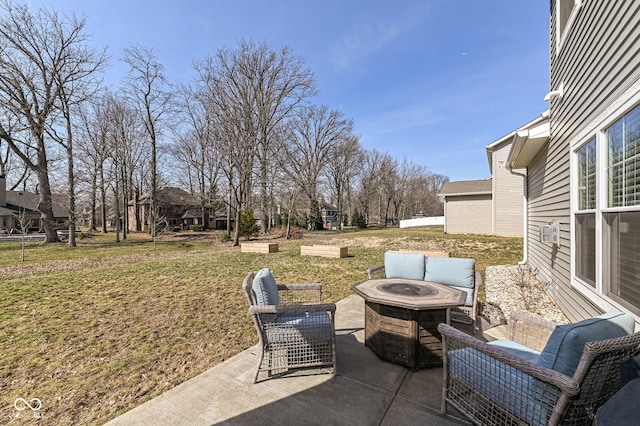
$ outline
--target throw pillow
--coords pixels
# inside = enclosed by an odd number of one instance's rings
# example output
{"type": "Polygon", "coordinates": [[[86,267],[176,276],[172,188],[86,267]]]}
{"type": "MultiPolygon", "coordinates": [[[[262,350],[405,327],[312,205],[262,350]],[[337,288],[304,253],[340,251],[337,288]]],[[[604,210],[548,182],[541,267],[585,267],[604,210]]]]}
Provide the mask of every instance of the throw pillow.
{"type": "Polygon", "coordinates": [[[622,312],[613,311],[596,317],[587,319],[575,323],[557,326],[551,335],[545,347],[540,354],[539,364],[552,369],[568,376],[573,376],[583,352],[586,342],[610,339],[625,336],[633,333],[635,325],[633,317],[622,312]]]}
{"type": "Polygon", "coordinates": [[[269,268],[263,268],[255,275],[252,287],[256,297],[256,305],[279,305],[279,296],[276,282],[269,268]]]}
{"type": "Polygon", "coordinates": [[[426,271],[423,280],[452,286],[474,288],[475,282],[475,260],[462,258],[445,258],[428,256],[426,264],[426,271]]]}

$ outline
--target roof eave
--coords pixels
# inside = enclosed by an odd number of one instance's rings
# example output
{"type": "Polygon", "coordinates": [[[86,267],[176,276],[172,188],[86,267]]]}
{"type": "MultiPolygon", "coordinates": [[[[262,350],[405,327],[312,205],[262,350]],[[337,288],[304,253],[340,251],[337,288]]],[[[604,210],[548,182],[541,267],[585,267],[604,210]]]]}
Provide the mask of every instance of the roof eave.
{"type": "Polygon", "coordinates": [[[518,131],[534,127],[543,122],[548,121],[548,117],[549,111],[547,110],[534,119],[515,130],[502,137],[491,143],[485,147],[489,165],[490,172],[493,173],[492,160],[492,153],[500,146],[506,143],[513,143],[518,131]]]}
{"type": "Polygon", "coordinates": [[[445,197],[450,196],[459,196],[480,195],[491,195],[493,191],[476,191],[474,192],[469,192],[449,193],[439,193],[436,195],[445,197]]]}
{"type": "Polygon", "coordinates": [[[510,169],[522,169],[528,167],[531,162],[535,159],[544,146],[548,143],[550,134],[550,128],[548,115],[543,114],[542,119],[518,130],[513,137],[513,142],[507,158],[507,167],[510,169]]]}

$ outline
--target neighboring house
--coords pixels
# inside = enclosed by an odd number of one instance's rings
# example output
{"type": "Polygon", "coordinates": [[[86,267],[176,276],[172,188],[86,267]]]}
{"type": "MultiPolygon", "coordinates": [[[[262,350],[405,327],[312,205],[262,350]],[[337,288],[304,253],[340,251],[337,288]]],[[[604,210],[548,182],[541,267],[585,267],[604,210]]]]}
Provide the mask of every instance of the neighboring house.
{"type": "Polygon", "coordinates": [[[449,182],[445,183],[439,193],[439,195],[444,197],[445,233],[459,233],[492,234],[492,179],[481,180],[449,182]]]}
{"type": "MultiPolygon", "coordinates": [[[[37,209],[39,198],[38,194],[25,191],[14,191],[6,189],[6,179],[4,175],[0,175],[0,233],[5,232],[9,233],[16,232],[21,232],[23,222],[28,232],[35,232],[42,231],[41,226],[41,214],[37,209]]],[[[54,202],[53,207],[54,221],[60,225],[60,227],[66,226],[68,219],[68,212],[64,207],[54,202]]]]}
{"type": "Polygon", "coordinates": [[[505,236],[523,236],[525,231],[525,187],[526,169],[508,168],[507,160],[514,146],[518,146],[520,154],[525,155],[529,152],[522,147],[524,140],[528,141],[527,147],[531,147],[535,143],[547,143],[549,134],[549,121],[546,113],[488,145],[486,149],[491,178],[483,180],[450,182],[446,183],[438,194],[444,197],[445,223],[445,233],[469,233],[505,236]]]}
{"type": "Polygon", "coordinates": [[[549,134],[549,122],[548,115],[544,114],[494,142],[486,147],[487,156],[492,177],[492,230],[491,234],[503,236],[523,236],[525,232],[525,187],[526,169],[520,169],[507,167],[508,157],[514,146],[519,146],[523,140],[528,140],[531,145],[533,140],[547,142],[549,134]]]}
{"type": "Polygon", "coordinates": [[[321,203],[319,204],[322,217],[323,227],[325,229],[337,229],[339,225],[338,214],[337,207],[331,205],[326,203],[321,203]]]}
{"type": "MultiPolygon", "coordinates": [[[[177,226],[185,228],[191,225],[196,225],[210,222],[211,210],[208,206],[205,210],[205,218],[203,223],[201,211],[201,203],[199,198],[179,188],[173,187],[166,187],[157,189],[158,220],[162,223],[172,227],[177,226]]],[[[146,193],[138,198],[136,197],[128,203],[128,229],[134,231],[145,231],[149,229],[149,220],[151,208],[151,193],[146,193]]]]}
{"type": "Polygon", "coordinates": [[[527,233],[525,237],[525,260],[549,286],[550,291],[565,314],[573,321],[614,309],[624,310],[640,318],[640,1],[606,1],[552,0],[551,5],[550,81],[551,91],[545,99],[550,101],[549,115],[550,131],[548,143],[524,140],[514,145],[507,160],[507,166],[512,169],[526,168],[527,233]]]}

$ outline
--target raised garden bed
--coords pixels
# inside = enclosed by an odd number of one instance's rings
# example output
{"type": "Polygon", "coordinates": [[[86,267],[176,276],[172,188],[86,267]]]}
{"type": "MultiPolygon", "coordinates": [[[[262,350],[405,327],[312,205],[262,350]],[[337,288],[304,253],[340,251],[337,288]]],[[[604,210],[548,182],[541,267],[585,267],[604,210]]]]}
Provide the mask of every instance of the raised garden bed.
{"type": "Polygon", "coordinates": [[[266,243],[251,242],[247,243],[241,243],[241,253],[275,253],[279,251],[278,243],[266,243]]]}
{"type": "Polygon", "coordinates": [[[301,246],[301,255],[329,257],[336,258],[343,258],[348,256],[348,246],[321,245],[313,245],[311,246],[301,246]]]}

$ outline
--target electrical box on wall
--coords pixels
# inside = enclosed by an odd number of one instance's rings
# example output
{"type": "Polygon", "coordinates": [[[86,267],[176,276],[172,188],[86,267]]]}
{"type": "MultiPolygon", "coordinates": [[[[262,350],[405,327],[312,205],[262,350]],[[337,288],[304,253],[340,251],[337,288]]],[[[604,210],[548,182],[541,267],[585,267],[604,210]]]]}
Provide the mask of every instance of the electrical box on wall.
{"type": "Polygon", "coordinates": [[[540,241],[544,243],[553,244],[559,245],[559,223],[557,220],[550,224],[540,226],[540,241]]]}

